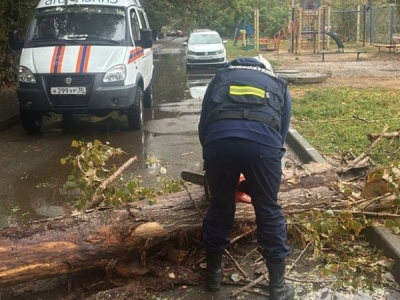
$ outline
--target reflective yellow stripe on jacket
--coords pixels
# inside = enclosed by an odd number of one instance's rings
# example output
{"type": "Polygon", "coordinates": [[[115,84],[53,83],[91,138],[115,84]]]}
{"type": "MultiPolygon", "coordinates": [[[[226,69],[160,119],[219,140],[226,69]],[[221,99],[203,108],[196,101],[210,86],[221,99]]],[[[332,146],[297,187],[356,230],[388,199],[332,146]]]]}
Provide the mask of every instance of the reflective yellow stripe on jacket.
{"type": "Polygon", "coordinates": [[[231,84],[229,93],[232,95],[244,96],[248,95],[252,95],[257,96],[264,99],[266,95],[266,91],[262,89],[251,86],[233,85],[232,86],[231,84]]]}

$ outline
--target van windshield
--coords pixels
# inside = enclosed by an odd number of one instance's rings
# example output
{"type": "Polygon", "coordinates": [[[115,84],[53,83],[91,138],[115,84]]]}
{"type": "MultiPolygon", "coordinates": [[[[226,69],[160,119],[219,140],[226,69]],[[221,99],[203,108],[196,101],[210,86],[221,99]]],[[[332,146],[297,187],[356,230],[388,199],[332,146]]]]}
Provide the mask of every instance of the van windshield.
{"type": "Polygon", "coordinates": [[[89,7],[73,5],[73,6],[54,7],[38,10],[28,32],[27,43],[44,43],[60,41],[87,41],[91,43],[102,44],[118,44],[125,39],[126,26],[125,25],[125,12],[123,8],[119,8],[100,6],[89,6],[89,7]]]}

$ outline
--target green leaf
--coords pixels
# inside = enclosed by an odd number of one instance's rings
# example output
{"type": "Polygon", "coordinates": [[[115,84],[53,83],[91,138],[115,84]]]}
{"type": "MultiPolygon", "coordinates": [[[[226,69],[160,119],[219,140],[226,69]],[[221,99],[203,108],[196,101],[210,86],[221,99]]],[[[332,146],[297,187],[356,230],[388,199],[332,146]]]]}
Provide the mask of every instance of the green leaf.
{"type": "Polygon", "coordinates": [[[391,228],[396,225],[395,221],[391,219],[387,219],[386,221],[385,219],[385,227],[390,228],[391,228]]]}
{"type": "Polygon", "coordinates": [[[235,282],[239,282],[240,280],[240,275],[236,273],[235,273],[231,275],[231,279],[235,282]]]}
{"type": "Polygon", "coordinates": [[[394,234],[399,235],[400,233],[400,228],[397,226],[392,227],[391,229],[393,233],[394,234]]]}
{"type": "Polygon", "coordinates": [[[71,144],[71,147],[78,148],[79,146],[79,142],[75,140],[73,140],[71,144]]]}
{"type": "Polygon", "coordinates": [[[326,210],[323,214],[324,217],[334,217],[334,212],[331,210],[326,210]]]}

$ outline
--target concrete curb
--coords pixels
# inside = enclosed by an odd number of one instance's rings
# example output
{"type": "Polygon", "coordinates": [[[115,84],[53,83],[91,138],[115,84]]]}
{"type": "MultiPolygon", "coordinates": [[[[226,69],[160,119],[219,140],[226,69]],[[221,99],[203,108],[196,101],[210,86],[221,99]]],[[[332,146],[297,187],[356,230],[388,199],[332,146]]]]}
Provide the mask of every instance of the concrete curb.
{"type": "MultiPolygon", "coordinates": [[[[400,236],[392,233],[389,229],[381,227],[372,226],[365,229],[364,232],[366,239],[370,244],[370,246],[382,250],[386,257],[394,259],[394,264],[392,268],[392,272],[397,283],[400,283],[400,236]]],[[[290,129],[286,140],[288,144],[304,163],[312,162],[321,163],[327,162],[296,130],[290,129]]]]}
{"type": "Polygon", "coordinates": [[[306,163],[311,162],[324,163],[326,162],[324,158],[301,136],[295,129],[290,128],[287,137],[286,141],[287,143],[290,147],[298,156],[302,162],[306,163]]]}
{"type": "Polygon", "coordinates": [[[400,236],[392,233],[390,229],[382,227],[377,227],[373,226],[366,229],[364,233],[371,246],[383,251],[384,255],[390,258],[394,259],[394,264],[392,268],[392,272],[394,276],[397,283],[400,283],[400,236]]]}

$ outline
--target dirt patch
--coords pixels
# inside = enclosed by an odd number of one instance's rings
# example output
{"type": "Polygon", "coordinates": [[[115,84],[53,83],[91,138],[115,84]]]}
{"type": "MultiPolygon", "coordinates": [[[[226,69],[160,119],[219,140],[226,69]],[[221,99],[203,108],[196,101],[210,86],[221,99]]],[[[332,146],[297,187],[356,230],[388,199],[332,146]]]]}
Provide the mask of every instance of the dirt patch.
{"type": "Polygon", "coordinates": [[[275,71],[284,70],[297,70],[301,72],[310,72],[324,74],[328,76],[327,80],[318,85],[328,87],[336,86],[365,88],[368,87],[378,87],[400,89],[400,85],[398,85],[398,80],[400,76],[400,53],[376,52],[362,53],[357,61],[355,53],[331,55],[325,57],[325,61],[322,63],[321,55],[309,53],[295,55],[288,53],[271,53],[263,54],[266,59],[277,62],[278,66],[275,67],[275,71]]]}

